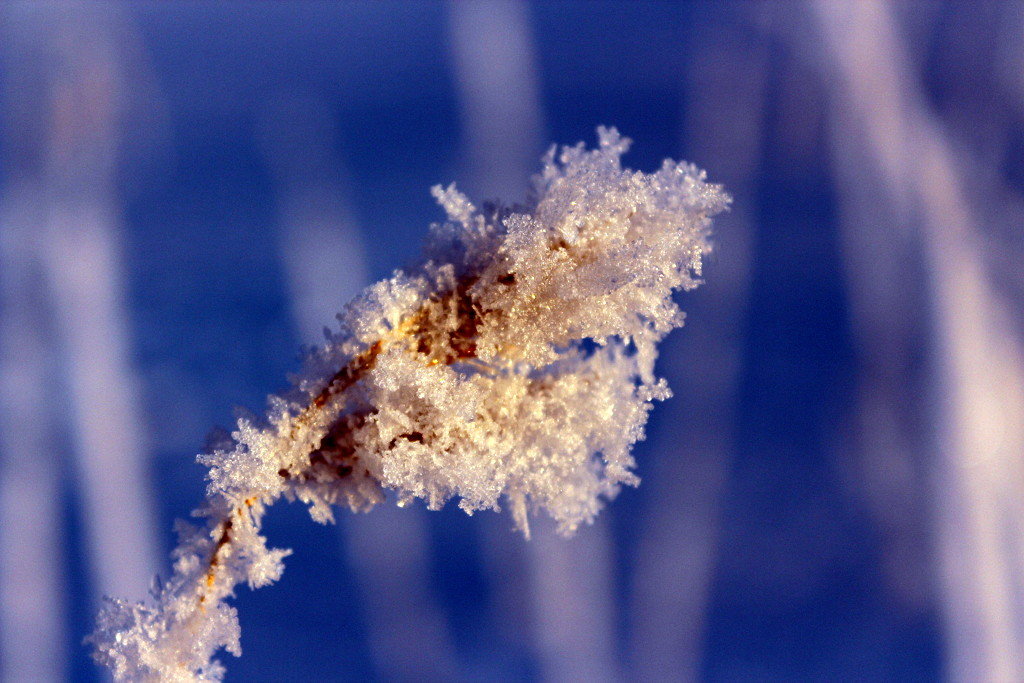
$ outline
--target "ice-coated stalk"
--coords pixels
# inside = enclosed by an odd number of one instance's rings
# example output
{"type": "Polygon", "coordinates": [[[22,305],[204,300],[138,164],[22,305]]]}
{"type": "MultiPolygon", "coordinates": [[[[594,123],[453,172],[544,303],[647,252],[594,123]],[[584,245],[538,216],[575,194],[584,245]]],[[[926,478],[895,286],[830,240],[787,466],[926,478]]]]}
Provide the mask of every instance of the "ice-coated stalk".
{"type": "Polygon", "coordinates": [[[420,498],[433,510],[456,498],[467,513],[508,506],[516,526],[529,536],[529,515],[544,511],[565,535],[591,520],[623,484],[637,485],[631,446],[641,438],[652,400],[669,397],[667,385],[653,374],[657,342],[683,321],[671,293],[697,286],[711,218],[728,205],[729,197],[692,165],[667,161],[651,175],[622,168],[619,160],[630,144],[613,129],[598,128],[599,146],[589,151],[582,143],[546,154],[528,207],[476,207],[452,186],[432,190],[449,219],[434,227],[426,259],[420,266],[369,287],[339,314],[340,328],[310,355],[291,392],[271,398],[266,418],[240,418],[236,431],[198,459],[209,467],[207,501],[194,514],[207,520],[201,529],[181,523],[173,573],[148,605],[109,600],[91,637],[96,659],[122,680],[219,680],[224,668],[213,657],[221,649],[240,655],[238,616],[226,602],[240,582],[256,588],[279,579],[288,550],[268,549],[260,532],[264,509],[281,498],[306,502],[315,521],[331,521],[335,504],[364,511],[383,501],[386,488],[395,491],[400,506],[420,498]]]}

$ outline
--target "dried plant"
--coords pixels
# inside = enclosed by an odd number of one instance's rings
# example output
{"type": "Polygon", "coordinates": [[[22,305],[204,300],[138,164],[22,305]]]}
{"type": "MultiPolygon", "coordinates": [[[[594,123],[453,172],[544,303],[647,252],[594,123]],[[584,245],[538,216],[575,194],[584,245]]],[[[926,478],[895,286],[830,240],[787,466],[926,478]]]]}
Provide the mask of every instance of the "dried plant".
{"type": "Polygon", "coordinates": [[[711,217],[727,206],[730,198],[692,165],[668,161],[652,175],[621,168],[620,159],[630,143],[613,129],[599,129],[598,149],[574,146],[548,152],[529,207],[475,207],[452,186],[433,190],[449,221],[435,226],[425,262],[368,288],[339,314],[340,329],[310,354],[290,393],[272,398],[266,419],[240,418],[236,432],[198,459],[210,467],[207,499],[194,515],[207,521],[199,528],[179,522],[180,545],[174,552],[173,576],[156,591],[149,605],[109,600],[90,639],[97,659],[122,680],[219,680],[225,669],[212,657],[221,649],[240,655],[237,611],[226,602],[242,581],[255,588],[279,579],[288,550],[268,549],[260,532],[265,508],[282,498],[306,502],[315,521],[332,521],[332,505],[364,511],[383,501],[386,488],[396,492],[399,506],[420,498],[434,511],[455,497],[466,512],[508,506],[517,527],[529,536],[529,515],[543,510],[565,535],[590,521],[623,484],[637,485],[631,446],[641,438],[652,401],[670,396],[666,383],[654,375],[657,342],[684,320],[671,293],[697,286],[711,217]]]}

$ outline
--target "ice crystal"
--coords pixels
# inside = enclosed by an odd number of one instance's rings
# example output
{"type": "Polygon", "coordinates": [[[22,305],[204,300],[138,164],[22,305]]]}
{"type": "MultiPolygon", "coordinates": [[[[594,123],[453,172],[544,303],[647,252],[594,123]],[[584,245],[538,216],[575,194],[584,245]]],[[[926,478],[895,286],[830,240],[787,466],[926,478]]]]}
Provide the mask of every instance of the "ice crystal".
{"type": "Polygon", "coordinates": [[[109,600],[92,637],[96,658],[122,680],[217,680],[224,670],[213,656],[221,649],[240,655],[236,610],[225,603],[240,582],[256,588],[279,579],[288,550],[268,549],[259,531],[265,508],[281,498],[306,502],[315,521],[330,522],[334,505],[364,511],[383,501],[385,488],[395,491],[400,506],[420,498],[433,510],[453,499],[467,512],[508,506],[516,527],[529,536],[529,515],[544,511],[565,535],[591,520],[621,486],[638,484],[630,447],[641,438],[652,400],[669,397],[667,385],[653,374],[657,342],[683,321],[671,293],[697,286],[711,217],[728,205],[728,196],[692,165],[667,160],[651,175],[622,168],[619,160],[630,144],[613,129],[598,128],[598,149],[576,145],[547,153],[529,207],[477,207],[452,186],[432,189],[449,220],[434,226],[427,261],[368,288],[339,314],[340,328],[311,353],[291,392],[272,399],[265,419],[240,419],[232,437],[198,458],[210,468],[206,503],[193,514],[206,522],[198,528],[181,523],[172,576],[145,605],[109,600]]]}

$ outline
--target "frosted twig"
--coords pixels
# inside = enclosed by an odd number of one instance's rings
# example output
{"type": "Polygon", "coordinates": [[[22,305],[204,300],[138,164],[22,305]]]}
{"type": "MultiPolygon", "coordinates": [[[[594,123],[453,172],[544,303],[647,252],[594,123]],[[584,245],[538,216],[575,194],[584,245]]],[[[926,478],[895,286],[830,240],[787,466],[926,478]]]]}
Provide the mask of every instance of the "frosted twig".
{"type": "Polygon", "coordinates": [[[400,506],[419,498],[436,510],[455,497],[466,513],[508,505],[517,527],[529,536],[528,514],[544,510],[564,535],[589,522],[623,484],[637,485],[630,448],[641,437],[652,401],[670,396],[665,382],[654,377],[655,343],[683,321],[671,292],[697,286],[711,216],[725,208],[730,199],[693,166],[666,160],[658,172],[646,174],[621,168],[620,158],[630,144],[613,129],[600,128],[597,150],[578,145],[548,152],[529,207],[478,209],[453,187],[433,189],[450,220],[434,227],[427,261],[368,288],[340,313],[341,328],[310,354],[292,392],[272,398],[266,419],[242,418],[231,438],[198,459],[210,467],[207,501],[194,515],[207,519],[203,530],[182,524],[172,577],[154,594],[154,605],[110,600],[91,639],[97,659],[120,679],[215,680],[224,669],[213,657],[220,648],[240,655],[238,616],[226,602],[240,582],[256,588],[279,579],[288,550],[268,549],[260,532],[264,509],[281,498],[306,502],[315,521],[331,521],[333,504],[363,511],[382,501],[384,488],[396,491],[400,506]]]}

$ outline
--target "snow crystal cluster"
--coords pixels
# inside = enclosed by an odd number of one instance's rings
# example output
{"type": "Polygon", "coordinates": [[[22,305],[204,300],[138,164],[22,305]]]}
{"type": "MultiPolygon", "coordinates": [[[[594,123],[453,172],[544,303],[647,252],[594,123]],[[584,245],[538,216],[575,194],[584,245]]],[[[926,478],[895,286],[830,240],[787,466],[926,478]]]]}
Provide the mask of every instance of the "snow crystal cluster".
{"type": "Polygon", "coordinates": [[[265,508],[281,498],[306,502],[314,519],[329,522],[335,504],[363,511],[384,500],[383,490],[394,490],[400,506],[420,498],[433,510],[453,499],[467,512],[508,507],[517,527],[528,536],[530,514],[546,512],[566,535],[591,519],[622,484],[636,485],[630,448],[641,437],[652,400],[669,396],[665,382],[654,375],[657,341],[683,321],[671,293],[697,286],[711,216],[725,208],[729,197],[692,165],[667,161],[652,175],[621,168],[620,158],[630,144],[613,129],[600,128],[598,149],[586,149],[583,144],[549,152],[534,183],[533,199],[528,207],[476,207],[452,186],[432,190],[449,219],[434,228],[427,261],[368,288],[339,314],[340,329],[311,354],[291,393],[272,398],[266,419],[241,419],[234,434],[199,459],[210,468],[207,501],[195,514],[207,521],[199,528],[181,524],[172,577],[155,591],[151,605],[109,601],[92,639],[96,658],[122,680],[219,680],[224,669],[213,657],[221,649],[240,655],[238,619],[226,601],[240,582],[256,588],[279,579],[287,551],[268,549],[259,531],[265,508]]]}

